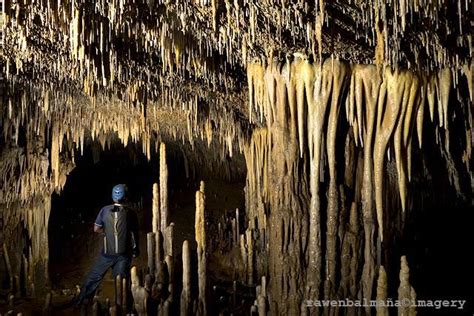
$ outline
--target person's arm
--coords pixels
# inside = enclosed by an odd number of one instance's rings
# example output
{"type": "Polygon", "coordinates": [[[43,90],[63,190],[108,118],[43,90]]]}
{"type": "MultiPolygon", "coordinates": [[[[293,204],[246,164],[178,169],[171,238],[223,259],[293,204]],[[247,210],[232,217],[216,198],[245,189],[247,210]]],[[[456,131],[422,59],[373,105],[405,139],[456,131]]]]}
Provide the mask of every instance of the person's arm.
{"type": "Polygon", "coordinates": [[[95,221],[94,226],[94,232],[97,233],[103,233],[104,231],[103,227],[104,223],[103,218],[104,209],[101,209],[101,210],[98,215],[95,221]]]}

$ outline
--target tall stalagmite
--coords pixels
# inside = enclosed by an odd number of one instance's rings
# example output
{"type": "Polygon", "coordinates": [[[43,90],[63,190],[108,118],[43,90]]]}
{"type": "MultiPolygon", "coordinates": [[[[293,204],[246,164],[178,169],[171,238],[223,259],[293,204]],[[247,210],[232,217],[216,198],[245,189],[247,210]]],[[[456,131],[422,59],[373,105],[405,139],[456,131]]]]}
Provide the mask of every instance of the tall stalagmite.
{"type": "Polygon", "coordinates": [[[195,237],[197,245],[198,269],[198,292],[199,292],[197,304],[197,315],[207,315],[206,293],[207,291],[207,263],[206,240],[205,213],[205,186],[203,181],[201,181],[200,188],[196,193],[195,232],[195,237]]]}
{"type": "Polygon", "coordinates": [[[182,250],[183,275],[182,280],[182,289],[180,303],[180,315],[183,316],[191,315],[190,311],[191,311],[192,302],[191,297],[191,257],[189,243],[186,239],[183,243],[182,250]]]}
{"type": "Polygon", "coordinates": [[[166,146],[163,142],[160,145],[160,195],[159,193],[160,204],[159,202],[160,208],[161,230],[163,235],[169,224],[169,216],[168,211],[169,213],[168,200],[168,169],[166,157],[166,146]]]}

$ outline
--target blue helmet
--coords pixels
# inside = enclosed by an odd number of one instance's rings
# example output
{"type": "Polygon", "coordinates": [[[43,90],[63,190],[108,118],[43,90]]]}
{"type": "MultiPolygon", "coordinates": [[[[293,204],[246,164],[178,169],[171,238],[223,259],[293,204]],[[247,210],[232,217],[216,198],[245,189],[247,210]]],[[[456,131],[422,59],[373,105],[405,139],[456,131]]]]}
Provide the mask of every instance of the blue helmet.
{"type": "Polygon", "coordinates": [[[118,184],[114,186],[112,190],[112,197],[113,201],[118,202],[122,201],[125,197],[127,189],[127,186],[124,184],[118,184]]]}

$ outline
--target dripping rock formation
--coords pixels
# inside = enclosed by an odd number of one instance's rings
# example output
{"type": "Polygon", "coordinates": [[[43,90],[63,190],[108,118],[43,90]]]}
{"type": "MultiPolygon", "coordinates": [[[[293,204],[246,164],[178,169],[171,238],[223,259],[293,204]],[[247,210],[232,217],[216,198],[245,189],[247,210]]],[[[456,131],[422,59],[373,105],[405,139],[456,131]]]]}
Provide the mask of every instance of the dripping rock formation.
{"type": "Polygon", "coordinates": [[[97,210],[105,204],[113,181],[126,181],[131,189],[130,204],[137,210],[141,225],[142,256],[134,261],[130,279],[111,279],[82,312],[143,315],[458,315],[474,311],[474,292],[467,280],[473,278],[472,239],[474,177],[472,171],[474,88],[473,56],[474,0],[333,1],[221,0],[71,0],[0,0],[0,314],[73,313],[59,304],[75,295],[100,243],[89,233],[97,210]],[[429,306],[450,299],[450,307],[429,306]]]}

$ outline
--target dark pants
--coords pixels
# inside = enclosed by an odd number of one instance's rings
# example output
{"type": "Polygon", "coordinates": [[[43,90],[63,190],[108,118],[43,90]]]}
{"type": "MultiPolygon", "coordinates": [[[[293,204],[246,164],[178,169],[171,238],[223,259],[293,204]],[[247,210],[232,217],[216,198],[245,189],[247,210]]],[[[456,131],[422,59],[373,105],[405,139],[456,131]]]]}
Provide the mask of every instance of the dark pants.
{"type": "Polygon", "coordinates": [[[128,278],[130,270],[131,260],[131,255],[120,255],[110,256],[101,254],[96,261],[93,267],[88,274],[85,280],[78,299],[79,304],[84,300],[92,297],[109,268],[113,267],[113,275],[115,279],[119,275],[123,278],[128,278]]]}

